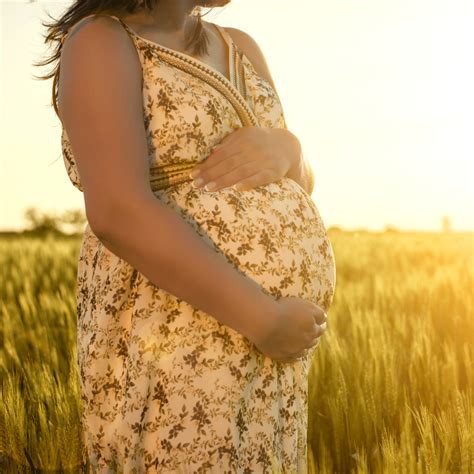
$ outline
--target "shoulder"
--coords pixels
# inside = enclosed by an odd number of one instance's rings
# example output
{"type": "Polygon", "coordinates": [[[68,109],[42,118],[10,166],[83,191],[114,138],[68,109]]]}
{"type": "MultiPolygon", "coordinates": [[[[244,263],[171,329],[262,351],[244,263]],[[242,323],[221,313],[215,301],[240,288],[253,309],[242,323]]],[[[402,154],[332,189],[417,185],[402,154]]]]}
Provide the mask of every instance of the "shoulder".
{"type": "Polygon", "coordinates": [[[120,22],[110,17],[102,15],[81,18],[69,28],[64,38],[59,60],[60,68],[58,87],[59,108],[63,109],[64,103],[75,101],[78,90],[84,88],[92,90],[102,91],[101,98],[115,101],[117,96],[130,98],[135,101],[139,100],[142,78],[141,63],[134,45],[120,22]]]}
{"type": "Polygon", "coordinates": [[[141,71],[140,60],[133,42],[129,34],[118,20],[108,15],[94,14],[82,18],[69,27],[66,34],[63,38],[60,60],[62,72],[66,68],[85,75],[95,72],[99,73],[103,76],[125,78],[137,80],[141,77],[141,71]]]}
{"type": "Polygon", "coordinates": [[[275,90],[275,85],[267,62],[263,52],[259,45],[253,37],[245,31],[232,27],[223,27],[229,34],[236,45],[245,55],[253,65],[258,74],[268,81],[273,87],[275,90]]]}
{"type": "Polygon", "coordinates": [[[119,31],[124,29],[123,28],[120,23],[115,19],[109,15],[95,14],[88,15],[80,19],[68,28],[65,39],[70,42],[74,36],[80,36],[81,38],[98,37],[106,37],[114,34],[120,36],[119,31]]]}
{"type": "Polygon", "coordinates": [[[99,56],[108,58],[112,60],[118,56],[122,59],[128,59],[122,56],[128,56],[131,61],[134,61],[134,45],[128,33],[119,21],[109,15],[101,14],[93,14],[82,18],[69,27],[62,41],[63,45],[63,50],[61,56],[61,62],[64,56],[69,56],[73,55],[78,57],[86,55],[99,56]]]}

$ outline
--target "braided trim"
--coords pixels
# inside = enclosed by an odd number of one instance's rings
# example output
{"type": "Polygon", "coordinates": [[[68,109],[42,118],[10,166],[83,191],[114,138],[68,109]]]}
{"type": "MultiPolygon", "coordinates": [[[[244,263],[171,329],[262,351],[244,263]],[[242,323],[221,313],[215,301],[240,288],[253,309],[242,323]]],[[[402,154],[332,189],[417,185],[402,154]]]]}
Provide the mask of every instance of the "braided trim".
{"type": "Polygon", "coordinates": [[[124,28],[132,34],[136,39],[149,47],[157,50],[160,57],[170,64],[184,71],[194,75],[206,82],[226,97],[234,108],[240,119],[243,126],[259,126],[258,120],[247,102],[237,88],[224,76],[217,71],[196,60],[190,56],[184,55],[177,51],[172,50],[150,40],[146,40],[137,34],[124,22],[119,17],[118,19],[124,27],[124,28]]]}
{"type": "Polygon", "coordinates": [[[176,53],[159,49],[164,60],[186,72],[193,74],[206,82],[225,96],[233,106],[239,117],[243,126],[258,126],[258,121],[247,103],[237,89],[229,83],[229,81],[216,72],[198,64],[194,63],[191,59],[185,58],[176,53]]]}

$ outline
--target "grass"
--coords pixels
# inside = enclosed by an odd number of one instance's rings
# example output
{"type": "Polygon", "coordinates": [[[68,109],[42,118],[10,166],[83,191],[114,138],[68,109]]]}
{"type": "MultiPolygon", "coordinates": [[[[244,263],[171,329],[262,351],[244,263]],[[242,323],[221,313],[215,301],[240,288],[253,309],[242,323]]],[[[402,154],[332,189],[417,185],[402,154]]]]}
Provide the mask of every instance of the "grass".
{"type": "Polygon", "coordinates": [[[310,472],[474,473],[473,371],[474,347],[473,281],[473,234],[394,234],[340,234],[331,239],[337,261],[337,287],[335,300],[330,310],[328,329],[312,367],[310,382],[309,437],[316,468],[310,472]]]}
{"type": "MultiPolygon", "coordinates": [[[[337,265],[336,295],[328,316],[329,322],[313,363],[309,383],[308,459],[310,473],[474,473],[474,423],[472,413],[474,405],[474,321],[473,306],[474,234],[448,233],[352,233],[335,231],[330,234],[337,265]]],[[[0,473],[43,471],[79,472],[82,445],[79,431],[80,397],[75,358],[76,317],[75,312],[75,280],[80,238],[1,237],[0,242],[0,386],[0,473]]]]}

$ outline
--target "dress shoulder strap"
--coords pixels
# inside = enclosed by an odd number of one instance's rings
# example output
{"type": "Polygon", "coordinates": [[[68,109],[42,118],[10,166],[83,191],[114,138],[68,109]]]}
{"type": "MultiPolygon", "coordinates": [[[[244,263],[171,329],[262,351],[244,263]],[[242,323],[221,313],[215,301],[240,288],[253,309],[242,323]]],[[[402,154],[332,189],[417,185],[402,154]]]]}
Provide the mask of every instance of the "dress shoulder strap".
{"type": "Polygon", "coordinates": [[[235,46],[233,41],[231,37],[227,31],[221,26],[215,23],[212,24],[217,28],[218,32],[219,31],[223,38],[226,42],[229,48],[230,49],[231,49],[235,46]]]}
{"type": "Polygon", "coordinates": [[[215,23],[212,23],[220,33],[228,46],[229,54],[229,69],[235,86],[246,100],[247,98],[247,92],[246,88],[244,67],[242,61],[242,51],[241,51],[225,28],[215,23]]]}

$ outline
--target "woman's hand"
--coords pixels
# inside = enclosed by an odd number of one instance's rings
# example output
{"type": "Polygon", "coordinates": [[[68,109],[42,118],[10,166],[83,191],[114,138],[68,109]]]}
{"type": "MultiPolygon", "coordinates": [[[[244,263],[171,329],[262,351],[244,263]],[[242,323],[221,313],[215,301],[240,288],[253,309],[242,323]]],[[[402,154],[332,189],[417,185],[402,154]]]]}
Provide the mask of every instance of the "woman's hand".
{"type": "Polygon", "coordinates": [[[206,190],[213,191],[227,187],[233,186],[238,190],[247,190],[277,181],[288,174],[297,165],[301,152],[299,140],[289,130],[281,128],[267,128],[250,126],[240,128],[226,136],[214,149],[212,153],[205,161],[195,166],[189,177],[194,178],[193,185],[198,188],[206,185],[206,190]]]}
{"type": "Polygon", "coordinates": [[[265,335],[259,334],[249,338],[260,352],[276,361],[283,362],[295,362],[300,358],[306,356],[307,351],[318,344],[320,336],[325,332],[327,324],[327,315],[321,307],[309,300],[297,297],[282,297],[277,302],[278,311],[272,324],[265,335]]]}

